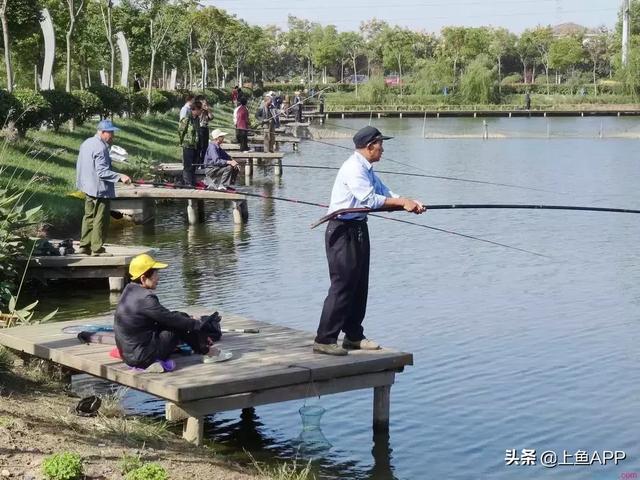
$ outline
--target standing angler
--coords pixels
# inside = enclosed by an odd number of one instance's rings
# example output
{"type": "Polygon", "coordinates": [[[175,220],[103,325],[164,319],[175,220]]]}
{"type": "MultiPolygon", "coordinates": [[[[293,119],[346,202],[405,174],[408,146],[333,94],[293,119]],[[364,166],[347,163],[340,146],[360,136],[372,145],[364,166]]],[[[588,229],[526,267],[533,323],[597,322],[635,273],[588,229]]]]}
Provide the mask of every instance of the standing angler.
{"type": "MultiPolygon", "coordinates": [[[[365,337],[362,325],[366,311],[368,288],[370,249],[366,213],[351,213],[341,215],[329,221],[325,235],[325,245],[331,283],[324,305],[313,348],[314,352],[332,355],[346,355],[348,349],[378,350],[380,346],[375,342],[365,337]],[[341,347],[336,343],[342,330],[345,334],[341,347]]],[[[332,191],[329,213],[345,208],[379,208],[385,206],[401,206],[406,211],[421,214],[427,209],[421,202],[395,195],[374,173],[373,164],[381,159],[384,141],[392,138],[381,134],[377,128],[367,126],[358,131],[353,138],[356,150],[343,164],[338,172],[332,191]]]]}
{"type": "Polygon", "coordinates": [[[106,252],[104,247],[110,218],[110,199],[115,197],[115,183],[120,181],[126,184],[131,182],[130,178],[126,175],[118,173],[112,170],[109,148],[113,142],[114,132],[118,130],[110,120],[102,120],[98,125],[96,135],[85,140],[80,147],[77,163],[77,188],[85,194],[85,204],[79,249],[80,254],[90,254],[94,256],[110,256],[106,252]]]}

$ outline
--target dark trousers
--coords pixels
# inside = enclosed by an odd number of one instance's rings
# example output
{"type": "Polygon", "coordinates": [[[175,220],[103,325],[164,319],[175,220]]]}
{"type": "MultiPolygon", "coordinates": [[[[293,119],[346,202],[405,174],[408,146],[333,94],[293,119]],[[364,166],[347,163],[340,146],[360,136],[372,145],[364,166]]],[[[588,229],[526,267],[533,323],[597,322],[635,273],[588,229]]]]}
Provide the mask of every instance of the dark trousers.
{"type": "Polygon", "coordinates": [[[154,335],[153,339],[150,345],[145,348],[145,353],[138,361],[128,364],[133,367],[142,368],[147,368],[153,363],[159,360],[167,360],[175,351],[178,345],[185,342],[197,354],[206,354],[208,351],[207,339],[205,334],[196,332],[187,332],[176,330],[163,330],[154,335]]]}
{"type": "Polygon", "coordinates": [[[275,146],[276,142],[275,135],[275,128],[272,123],[268,127],[263,129],[263,138],[264,136],[263,143],[265,152],[275,152],[275,146]]]}
{"type": "Polygon", "coordinates": [[[198,163],[197,152],[196,148],[188,148],[184,147],[183,150],[183,183],[186,185],[195,185],[195,169],[194,164],[198,163]]]}
{"type": "Polygon", "coordinates": [[[239,170],[239,169],[230,165],[224,166],[216,166],[207,168],[206,175],[211,181],[214,185],[227,187],[231,185],[235,184],[239,170]]]}
{"type": "Polygon", "coordinates": [[[240,151],[245,151],[249,150],[248,143],[248,131],[244,129],[236,129],[236,138],[238,142],[240,145],[240,151]]]}
{"type": "Polygon", "coordinates": [[[197,152],[199,163],[203,163],[206,152],[208,147],[209,141],[209,127],[199,127],[198,139],[198,143],[197,147],[198,153],[197,152]]]}
{"type": "Polygon", "coordinates": [[[367,303],[370,253],[369,233],[366,221],[350,220],[352,221],[331,220],[328,224],[325,236],[325,245],[329,268],[331,284],[328,294],[325,300],[315,342],[326,344],[336,343],[341,330],[345,335],[349,340],[358,341],[364,338],[362,323],[365,316],[367,303]]]}
{"type": "Polygon", "coordinates": [[[107,236],[107,232],[110,220],[110,199],[106,198],[93,197],[86,195],[85,199],[84,214],[82,222],[80,245],[80,249],[89,249],[93,252],[97,252],[102,248],[107,236]]]}

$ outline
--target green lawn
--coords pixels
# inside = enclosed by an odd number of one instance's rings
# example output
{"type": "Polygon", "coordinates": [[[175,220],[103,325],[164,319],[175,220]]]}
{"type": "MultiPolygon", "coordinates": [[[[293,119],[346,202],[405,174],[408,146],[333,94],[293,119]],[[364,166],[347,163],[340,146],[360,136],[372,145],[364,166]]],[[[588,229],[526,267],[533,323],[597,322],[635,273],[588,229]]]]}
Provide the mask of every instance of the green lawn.
{"type": "MultiPolygon", "coordinates": [[[[17,142],[3,142],[0,152],[0,189],[10,185],[12,189],[26,189],[25,197],[30,205],[42,204],[46,222],[60,229],[78,225],[82,214],[83,202],[69,194],[75,191],[75,167],[80,144],[87,138],[95,133],[96,121],[92,121],[70,132],[63,128],[59,132],[47,131],[29,131],[26,138],[17,142]]],[[[116,135],[114,144],[125,148],[129,155],[129,164],[114,163],[114,169],[138,178],[143,177],[150,163],[174,161],[181,161],[181,150],[178,145],[177,128],[177,110],[166,114],[146,116],[140,119],[115,119],[114,123],[121,129],[116,135]]],[[[223,127],[230,131],[232,111],[231,105],[220,106],[216,105],[213,110],[215,116],[210,128],[223,127]]]]}

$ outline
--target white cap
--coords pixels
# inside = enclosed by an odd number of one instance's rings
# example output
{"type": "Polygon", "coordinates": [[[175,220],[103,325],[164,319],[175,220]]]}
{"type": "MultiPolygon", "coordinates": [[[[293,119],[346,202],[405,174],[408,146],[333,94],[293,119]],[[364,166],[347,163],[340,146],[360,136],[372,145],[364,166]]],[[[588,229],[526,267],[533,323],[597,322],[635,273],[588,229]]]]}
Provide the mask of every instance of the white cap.
{"type": "Polygon", "coordinates": [[[227,132],[225,132],[219,129],[214,129],[210,134],[210,138],[212,139],[216,139],[222,136],[226,136],[227,134],[227,132]]]}

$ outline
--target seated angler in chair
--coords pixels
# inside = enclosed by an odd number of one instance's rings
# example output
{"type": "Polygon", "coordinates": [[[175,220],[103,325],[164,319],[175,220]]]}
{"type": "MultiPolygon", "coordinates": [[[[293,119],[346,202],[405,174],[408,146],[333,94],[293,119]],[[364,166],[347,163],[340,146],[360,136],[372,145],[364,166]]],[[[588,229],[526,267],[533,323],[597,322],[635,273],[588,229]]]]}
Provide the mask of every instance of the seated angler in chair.
{"type": "Polygon", "coordinates": [[[169,359],[170,355],[175,352],[179,344],[185,343],[197,354],[205,355],[209,353],[211,342],[221,339],[220,318],[217,313],[198,320],[183,312],[171,311],[161,305],[154,291],[159,283],[159,270],[169,266],[156,261],[146,253],[133,258],[128,270],[133,281],[126,286],[116,309],[114,327],[116,345],[122,359],[132,368],[150,373],[160,373],[175,370],[175,362],[169,359]]]}
{"type": "Polygon", "coordinates": [[[239,165],[237,161],[233,160],[221,146],[225,139],[227,133],[217,129],[210,134],[210,142],[204,158],[204,164],[208,189],[214,190],[234,192],[235,190],[231,185],[235,184],[239,169],[239,165]]]}

